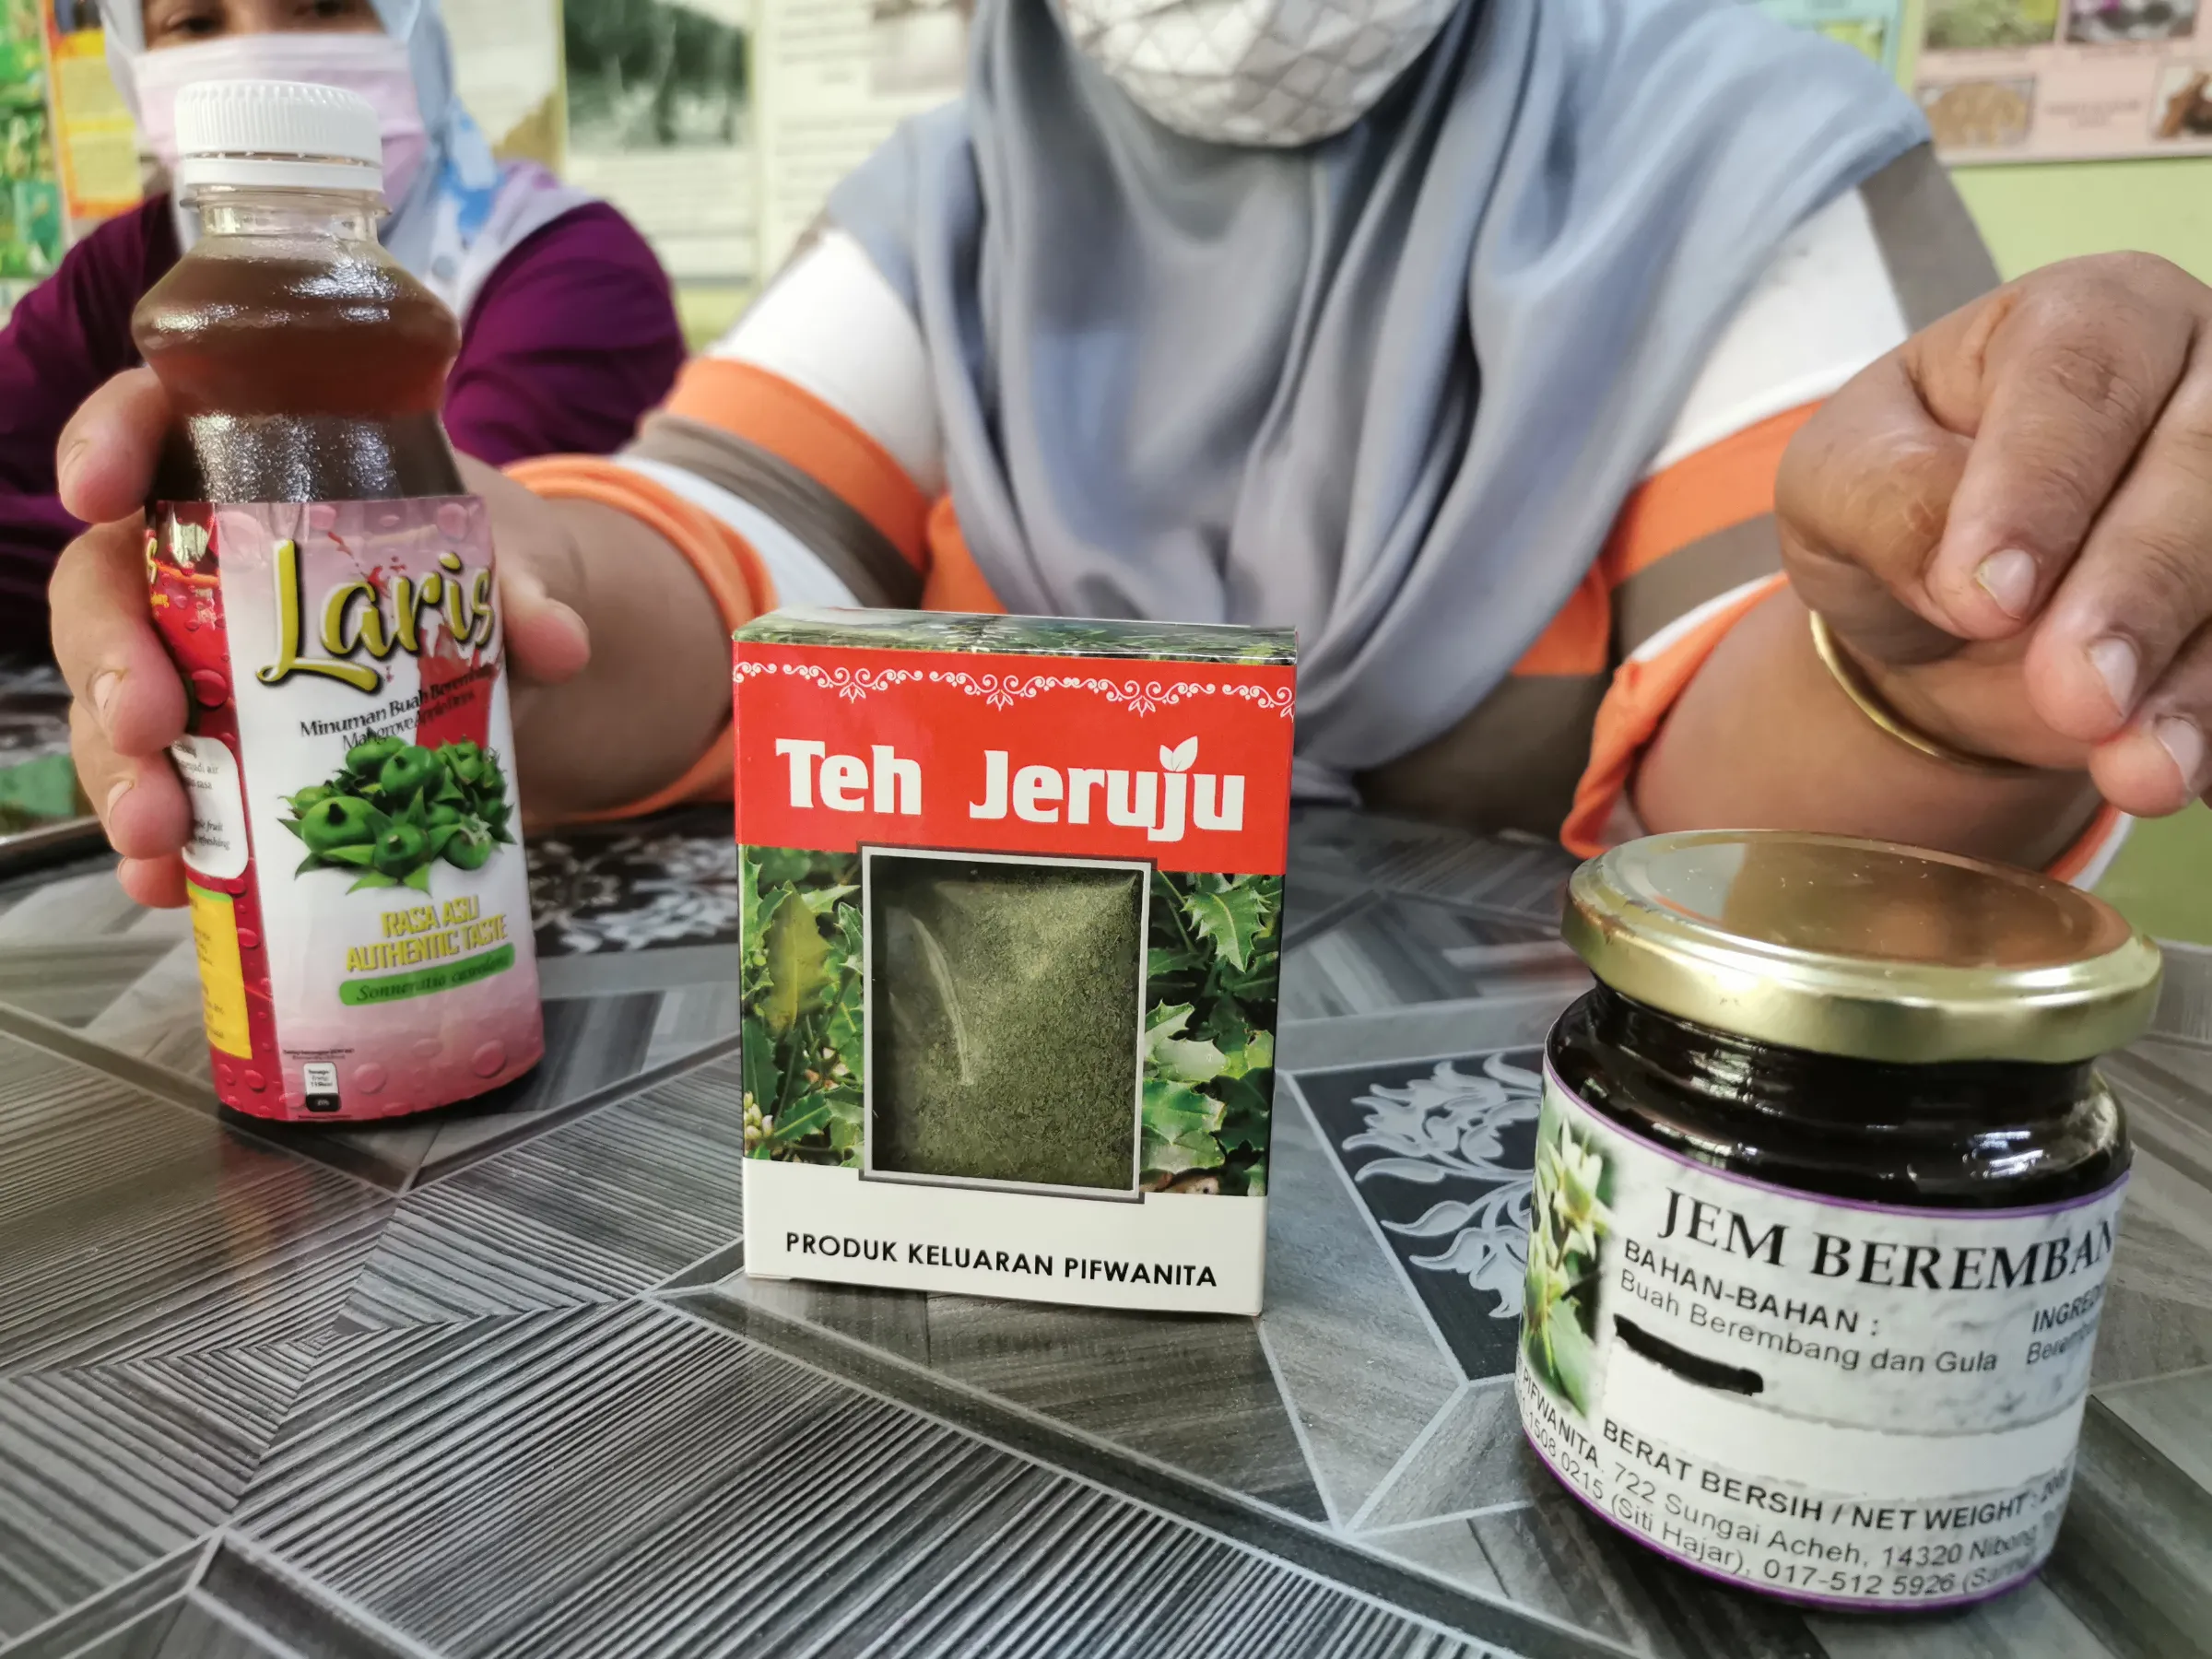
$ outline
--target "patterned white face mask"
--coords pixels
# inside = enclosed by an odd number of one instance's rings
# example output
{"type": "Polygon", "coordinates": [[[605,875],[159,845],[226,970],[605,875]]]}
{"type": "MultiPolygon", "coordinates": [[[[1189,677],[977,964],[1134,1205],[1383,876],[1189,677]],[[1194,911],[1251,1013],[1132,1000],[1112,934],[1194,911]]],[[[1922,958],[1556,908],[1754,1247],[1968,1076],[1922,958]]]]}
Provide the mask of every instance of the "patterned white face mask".
{"type": "Polygon", "coordinates": [[[1462,0],[1059,0],[1073,41],[1150,115],[1177,131],[1208,142],[1277,147],[1304,145],[1341,132],[1365,114],[1426,47],[1462,0]]]}

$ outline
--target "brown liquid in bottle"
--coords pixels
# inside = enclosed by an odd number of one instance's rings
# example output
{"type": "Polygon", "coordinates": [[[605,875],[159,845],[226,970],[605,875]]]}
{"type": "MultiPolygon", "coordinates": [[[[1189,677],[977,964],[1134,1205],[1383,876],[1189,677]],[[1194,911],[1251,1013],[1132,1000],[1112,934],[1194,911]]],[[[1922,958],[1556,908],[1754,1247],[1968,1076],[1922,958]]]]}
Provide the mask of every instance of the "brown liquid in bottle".
{"type": "Polygon", "coordinates": [[[177,417],[159,464],[152,498],[175,501],[335,501],[459,494],[465,488],[439,416],[447,371],[459,348],[459,327],[451,311],[374,242],[232,234],[202,241],[143,298],[133,315],[134,340],[169,394],[177,417]]]}
{"type": "Polygon", "coordinates": [[[179,190],[201,216],[202,239],[138,304],[133,335],[169,394],[171,425],[156,471],[145,540],[148,614],[190,695],[185,729],[170,751],[193,812],[183,853],[215,1092],[224,1106],[260,1119],[365,1123],[429,1111],[506,1087],[539,1063],[545,1047],[524,857],[508,771],[513,759],[488,510],[466,490],[439,415],[460,333],[452,312],[377,244],[379,134],[373,108],[349,92],[306,83],[210,80],[178,94],[179,190]]]}

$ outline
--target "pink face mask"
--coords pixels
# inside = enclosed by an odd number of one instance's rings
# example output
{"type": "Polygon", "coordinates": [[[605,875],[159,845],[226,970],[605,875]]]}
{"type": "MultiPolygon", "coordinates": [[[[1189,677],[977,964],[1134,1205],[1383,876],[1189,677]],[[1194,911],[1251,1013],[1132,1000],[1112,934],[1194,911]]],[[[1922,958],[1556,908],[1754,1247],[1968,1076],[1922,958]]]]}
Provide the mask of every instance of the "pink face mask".
{"type": "Polygon", "coordinates": [[[234,35],[144,53],[133,66],[141,128],[152,153],[173,173],[178,160],[174,115],[178,92],[186,85],[218,79],[279,79],[335,86],[365,97],[377,111],[381,120],[386,202],[395,207],[406,199],[429,152],[429,140],[419,110],[406,49],[401,41],[382,33],[307,30],[234,35]]]}

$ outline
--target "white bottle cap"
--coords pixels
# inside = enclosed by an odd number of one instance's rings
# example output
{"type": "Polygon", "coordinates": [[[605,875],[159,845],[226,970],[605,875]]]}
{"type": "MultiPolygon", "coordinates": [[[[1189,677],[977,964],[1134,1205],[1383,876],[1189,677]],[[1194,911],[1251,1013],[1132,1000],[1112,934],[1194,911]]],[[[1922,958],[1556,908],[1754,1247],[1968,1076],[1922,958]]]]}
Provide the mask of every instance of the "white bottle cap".
{"type": "Polygon", "coordinates": [[[191,83],[180,91],[174,111],[179,159],[175,182],[184,199],[205,186],[270,186],[382,194],[383,171],[380,120],[372,105],[354,92],[325,85],[274,80],[218,80],[191,83]]]}

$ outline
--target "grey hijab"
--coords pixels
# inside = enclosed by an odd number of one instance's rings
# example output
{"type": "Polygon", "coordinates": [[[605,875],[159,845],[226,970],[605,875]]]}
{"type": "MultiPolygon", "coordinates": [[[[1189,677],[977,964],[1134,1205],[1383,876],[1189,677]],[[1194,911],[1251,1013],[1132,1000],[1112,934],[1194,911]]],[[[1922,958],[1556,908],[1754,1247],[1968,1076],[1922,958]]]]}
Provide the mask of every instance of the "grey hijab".
{"type": "Polygon", "coordinates": [[[1802,219],[1926,136],[1912,102],[1854,53],[1783,29],[1739,0],[1468,0],[1374,111],[1335,138],[1291,151],[1206,145],[1157,124],[1070,44],[1050,0],[981,0],[967,96],[906,125],[831,197],[830,218],[856,238],[917,315],[929,351],[959,522],[985,577],[1014,612],[1296,625],[1302,640],[1300,749],[1306,788],[1327,790],[1448,730],[1501,681],[1581,582],[1734,310],[1802,219]]]}

